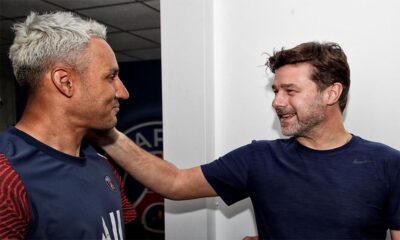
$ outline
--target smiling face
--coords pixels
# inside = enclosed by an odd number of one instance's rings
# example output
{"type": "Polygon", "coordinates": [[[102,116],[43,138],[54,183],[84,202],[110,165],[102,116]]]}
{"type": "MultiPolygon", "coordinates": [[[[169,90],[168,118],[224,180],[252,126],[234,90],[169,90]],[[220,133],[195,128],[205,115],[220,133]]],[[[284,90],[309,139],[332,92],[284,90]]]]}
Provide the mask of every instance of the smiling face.
{"type": "Polygon", "coordinates": [[[315,83],[310,79],[312,68],[310,64],[306,63],[301,63],[297,64],[291,64],[285,65],[276,70],[272,88],[275,94],[275,97],[272,103],[280,121],[282,134],[288,136],[308,136],[313,130],[324,122],[326,118],[326,107],[323,101],[323,91],[320,91],[315,83]]]}
{"type": "Polygon", "coordinates": [[[98,129],[109,129],[115,126],[117,122],[116,114],[119,110],[119,100],[128,98],[129,94],[118,75],[119,68],[114,54],[109,45],[103,40],[99,38],[92,38],[86,52],[88,59],[87,67],[85,69],[83,73],[79,74],[81,79],[79,88],[78,97],[79,102],[77,107],[78,109],[79,118],[84,125],[85,128],[98,129]]]}

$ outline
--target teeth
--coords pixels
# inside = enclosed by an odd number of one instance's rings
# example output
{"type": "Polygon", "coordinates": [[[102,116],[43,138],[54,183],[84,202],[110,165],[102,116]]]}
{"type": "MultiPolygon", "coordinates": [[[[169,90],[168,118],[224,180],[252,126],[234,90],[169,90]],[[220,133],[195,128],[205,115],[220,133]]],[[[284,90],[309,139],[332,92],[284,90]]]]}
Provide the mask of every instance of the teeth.
{"type": "Polygon", "coordinates": [[[293,114],[285,114],[280,116],[282,117],[280,118],[289,118],[295,115],[293,114]]]}

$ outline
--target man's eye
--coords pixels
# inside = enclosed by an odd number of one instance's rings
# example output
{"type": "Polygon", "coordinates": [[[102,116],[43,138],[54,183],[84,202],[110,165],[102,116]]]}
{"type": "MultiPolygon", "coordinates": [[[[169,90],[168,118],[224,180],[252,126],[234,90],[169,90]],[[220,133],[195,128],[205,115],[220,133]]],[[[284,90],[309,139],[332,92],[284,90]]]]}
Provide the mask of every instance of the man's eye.
{"type": "Polygon", "coordinates": [[[112,79],[113,81],[116,75],[114,74],[111,75],[107,78],[112,81],[112,79]]]}

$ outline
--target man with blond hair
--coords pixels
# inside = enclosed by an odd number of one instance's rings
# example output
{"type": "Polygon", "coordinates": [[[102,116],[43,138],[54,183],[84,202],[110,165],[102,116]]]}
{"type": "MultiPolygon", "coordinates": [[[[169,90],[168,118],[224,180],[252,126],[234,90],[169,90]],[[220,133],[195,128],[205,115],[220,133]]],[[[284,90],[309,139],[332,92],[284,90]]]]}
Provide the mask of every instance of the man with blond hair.
{"type": "Polygon", "coordinates": [[[17,81],[27,92],[27,105],[21,118],[15,126],[9,128],[0,134],[0,239],[124,239],[124,224],[134,219],[136,214],[132,205],[126,198],[120,178],[105,157],[99,154],[89,145],[82,140],[89,130],[106,130],[114,127],[117,121],[116,115],[119,110],[119,100],[128,98],[129,94],[118,76],[118,66],[114,53],[105,40],[106,36],[106,27],[92,20],[84,20],[68,12],[41,14],[31,13],[24,22],[14,25],[15,38],[9,54],[17,81]]]}

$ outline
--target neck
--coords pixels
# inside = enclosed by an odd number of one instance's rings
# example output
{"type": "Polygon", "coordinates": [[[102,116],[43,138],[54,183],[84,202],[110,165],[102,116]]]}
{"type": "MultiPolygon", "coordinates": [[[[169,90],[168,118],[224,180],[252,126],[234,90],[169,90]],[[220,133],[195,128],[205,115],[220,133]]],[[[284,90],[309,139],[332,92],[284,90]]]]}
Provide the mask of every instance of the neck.
{"type": "Polygon", "coordinates": [[[327,150],[337,148],[346,144],[351,140],[352,136],[344,127],[343,123],[340,117],[340,121],[335,121],[335,120],[323,123],[313,129],[306,134],[296,137],[297,141],[303,145],[310,148],[318,150],[327,150]]]}
{"type": "Polygon", "coordinates": [[[40,108],[32,106],[32,104],[28,104],[20,121],[16,124],[16,128],[28,134],[43,143],[61,152],[74,156],[79,156],[80,150],[81,142],[86,132],[84,129],[73,126],[67,122],[68,116],[58,113],[49,107],[46,106],[46,110],[43,110],[43,107],[40,108]],[[41,108],[41,112],[37,110],[41,108]]]}
{"type": "Polygon", "coordinates": [[[317,150],[327,150],[337,148],[342,146],[349,142],[351,140],[352,136],[349,132],[345,131],[343,131],[343,132],[332,135],[319,136],[319,137],[306,136],[296,137],[297,141],[303,145],[309,148],[311,148],[317,150]]]}

